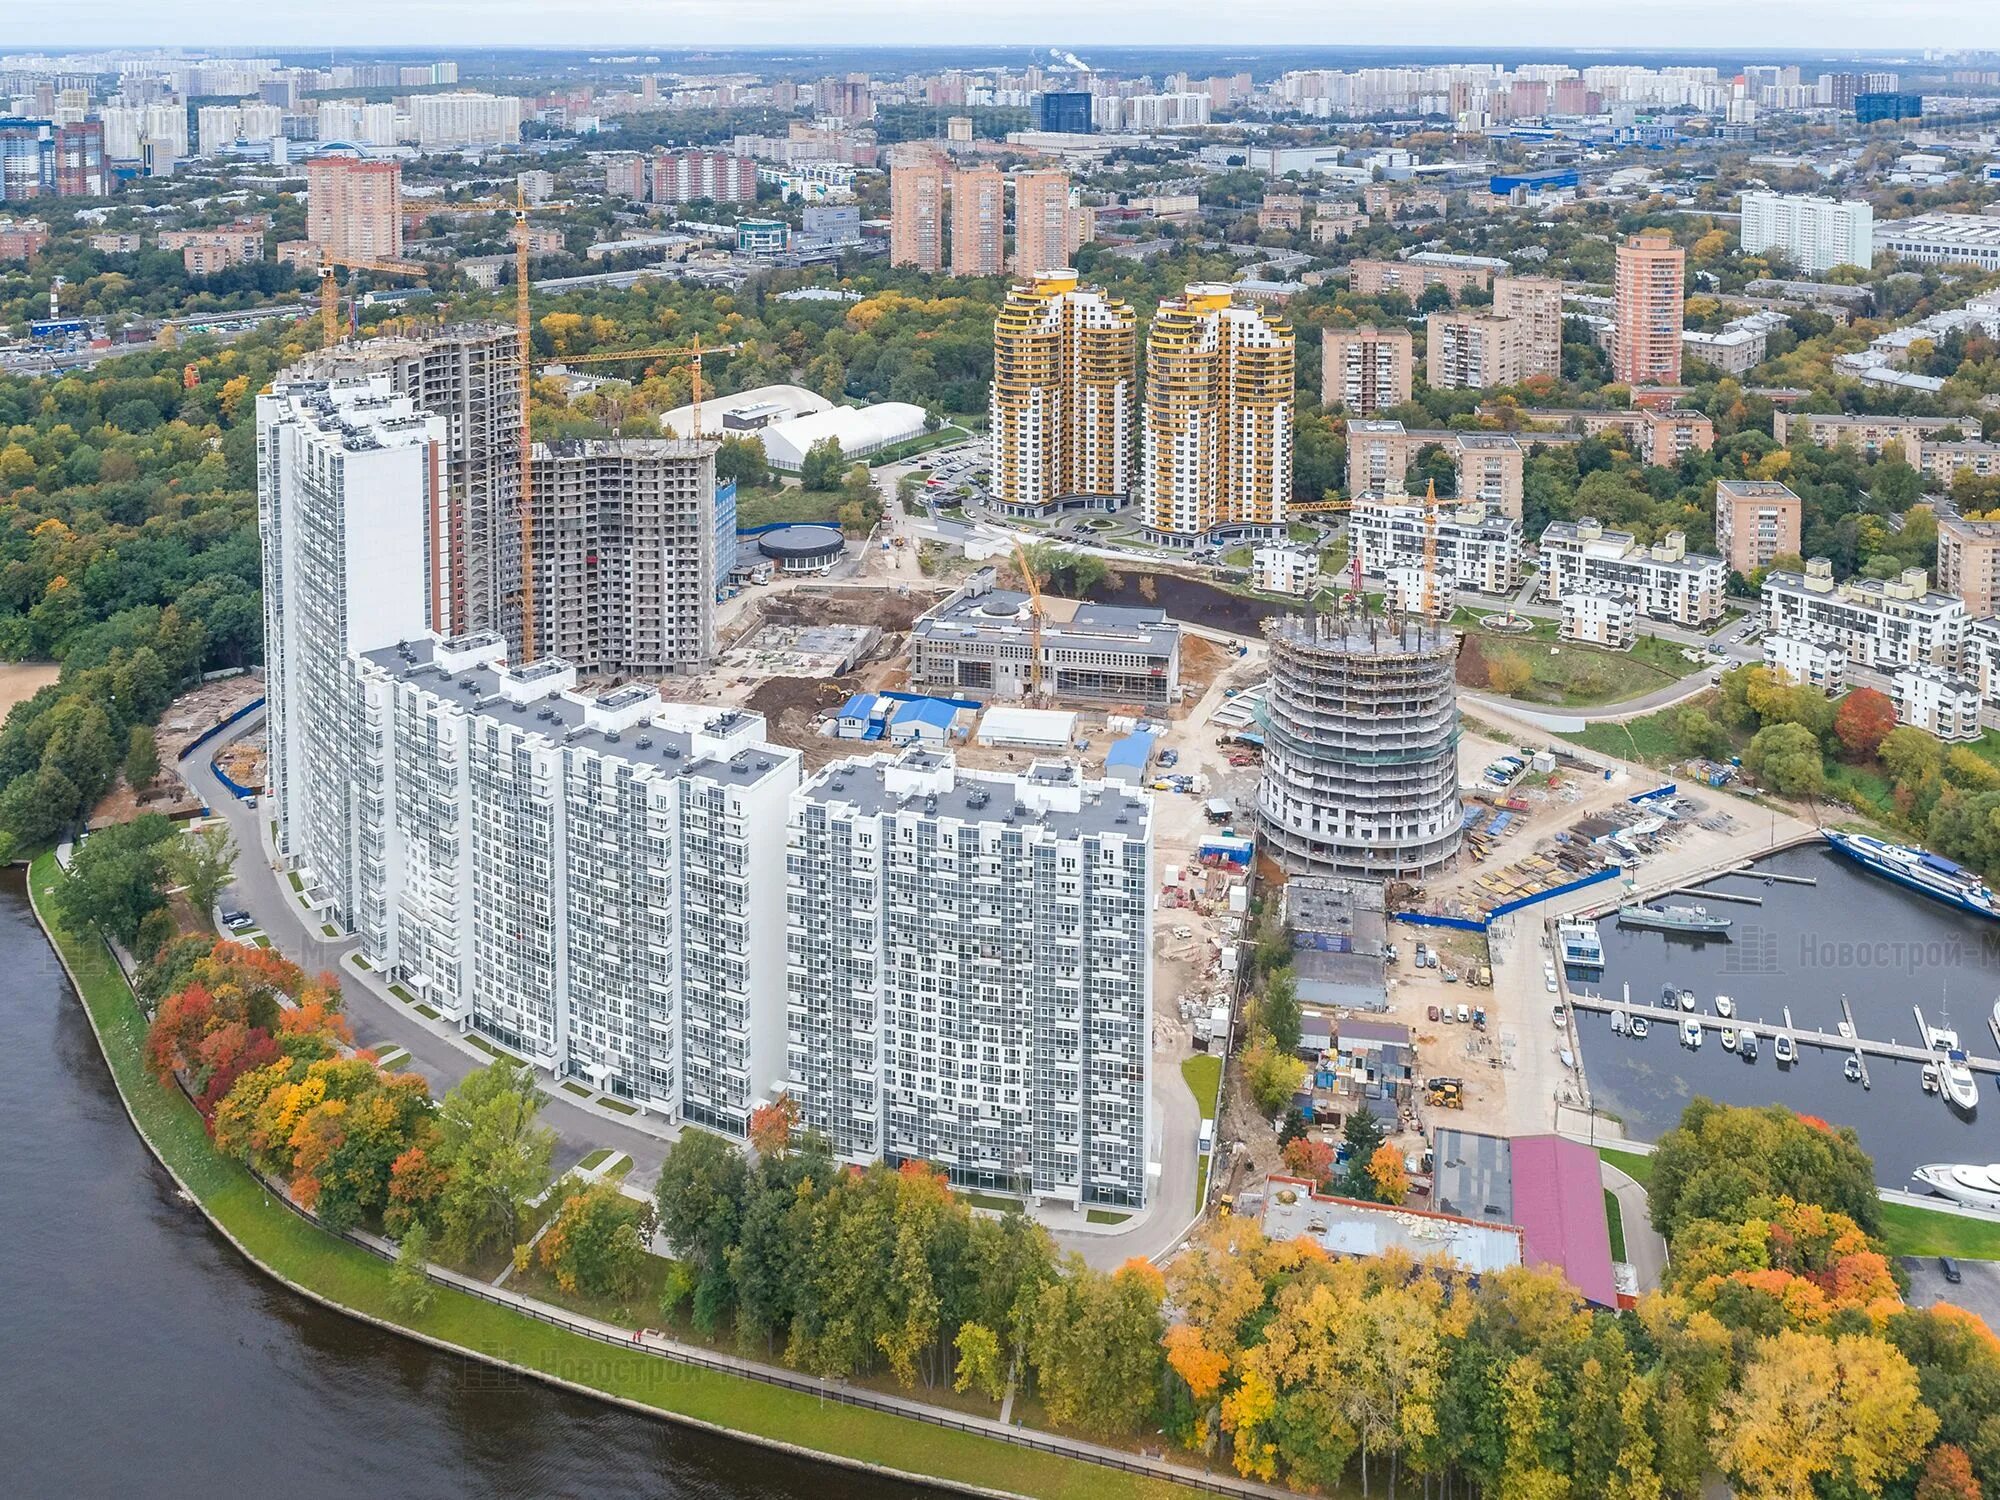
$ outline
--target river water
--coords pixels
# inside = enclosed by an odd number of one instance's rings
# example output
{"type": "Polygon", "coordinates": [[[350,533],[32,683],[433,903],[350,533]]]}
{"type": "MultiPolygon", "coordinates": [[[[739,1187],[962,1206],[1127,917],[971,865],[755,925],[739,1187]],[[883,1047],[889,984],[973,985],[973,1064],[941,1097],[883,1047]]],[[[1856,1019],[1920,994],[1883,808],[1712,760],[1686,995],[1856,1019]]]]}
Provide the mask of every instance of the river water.
{"type": "Polygon", "coordinates": [[[646,1496],[677,1500],[844,1500],[929,1493],[681,1428],[573,1396],[382,1333],[291,1295],[250,1267],[186,1204],[131,1129],[82,1011],[34,919],[17,869],[0,875],[0,1319],[7,1353],[0,1361],[0,1490],[22,1498],[139,1493],[163,1499],[240,1494],[410,1496],[646,1496]]]}
{"type": "Polygon", "coordinates": [[[1709,910],[1732,919],[1727,941],[1703,941],[1618,926],[1614,914],[1598,923],[1607,963],[1601,982],[1572,970],[1571,987],[1656,1004],[1666,983],[1694,991],[1697,1010],[1714,1014],[1717,994],[1731,996],[1739,1020],[1754,1027],[1763,1041],[1755,1064],[1724,1050],[1712,1029],[1697,1053],[1681,1046],[1677,1027],[1655,1023],[1645,1041],[1611,1034],[1608,1015],[1578,1011],[1583,1061],[1597,1107],[1618,1116],[1633,1139],[1654,1140],[1674,1125],[1684,1104],[1696,1094],[1738,1105],[1779,1103],[1856,1129],[1883,1186],[1906,1187],[1910,1170],[1929,1161],[2000,1161],[2000,1088],[1991,1074],[1979,1074],[1981,1098],[1974,1118],[1964,1119],[1939,1097],[1922,1093],[1920,1065],[1871,1056],[1869,1089],[1842,1076],[1845,1054],[1801,1045],[1795,1066],[1779,1069],[1770,1042],[1788,1007],[1797,1026],[1835,1033],[1846,998],[1861,1037],[1921,1046],[1915,1006],[1930,1026],[1950,1025],[1975,1058],[2000,1053],[1988,1023],[2000,988],[2000,925],[1946,908],[1862,871],[1818,843],[1772,856],[1757,868],[1815,878],[1813,887],[1765,882],[1753,875],[1727,877],[1710,888],[1761,897],[1762,907],[1708,901],[1709,910]]]}

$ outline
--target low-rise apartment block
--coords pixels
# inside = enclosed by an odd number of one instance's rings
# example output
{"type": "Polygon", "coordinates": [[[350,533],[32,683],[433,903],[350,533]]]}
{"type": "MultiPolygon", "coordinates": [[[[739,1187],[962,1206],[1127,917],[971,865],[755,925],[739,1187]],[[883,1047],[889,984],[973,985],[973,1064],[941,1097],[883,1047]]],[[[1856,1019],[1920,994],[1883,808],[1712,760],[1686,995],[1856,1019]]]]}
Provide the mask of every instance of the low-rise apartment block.
{"type": "Polygon", "coordinates": [[[1746,576],[1768,565],[1780,554],[1798,555],[1801,547],[1802,500],[1791,488],[1774,480],[1720,480],[1717,484],[1715,507],[1716,542],[1731,570],[1746,576]]]}
{"type": "Polygon", "coordinates": [[[1320,554],[1316,549],[1287,545],[1265,545],[1253,549],[1251,575],[1253,586],[1261,591],[1303,596],[1313,592],[1321,576],[1320,554]]]}
{"type": "Polygon", "coordinates": [[[1357,259],[1349,266],[1349,289],[1357,295],[1378,296],[1400,292],[1414,302],[1430,286],[1443,286],[1456,300],[1468,289],[1489,290],[1496,271],[1507,271],[1507,261],[1486,257],[1420,252],[1403,259],[1357,259]]]}
{"type": "Polygon", "coordinates": [[[1781,409],[1774,411],[1774,435],[1779,443],[1788,444],[1795,434],[1802,433],[1807,441],[1823,447],[1853,446],[1864,456],[1875,459],[1891,442],[1901,444],[1906,458],[1928,437],[1948,429],[1963,431],[1964,420],[1956,418],[1903,416],[1894,414],[1843,414],[1793,413],[1781,409]]]}
{"type": "Polygon", "coordinates": [[[1947,490],[1960,472],[1968,472],[1981,478],[2000,473],[2000,443],[1975,440],[1959,440],[1925,439],[1912,446],[1907,459],[1923,473],[1934,487],[1947,490]]]}
{"type": "Polygon", "coordinates": [[[1910,667],[1894,673],[1891,692],[1899,722],[1924,730],[1944,742],[1960,742],[1978,739],[1983,731],[1978,718],[1982,699],[1977,683],[1934,667],[1910,667]]]}
{"type": "Polygon", "coordinates": [[[1953,514],[1938,515],[1937,587],[1943,592],[1958,596],[1972,619],[1982,619],[2000,612],[2000,521],[1967,521],[1953,514]]]}
{"type": "Polygon", "coordinates": [[[1569,594],[1562,600],[1559,633],[1562,639],[1617,650],[1630,650],[1637,641],[1638,610],[1630,595],[1619,590],[1583,588],[1569,594]]]}
{"type": "MultiPolygon", "coordinates": [[[[1053,617],[1064,602],[1050,599],[1041,630],[1041,689],[1054,698],[1162,708],[1178,701],[1181,627],[1158,608],[1080,603],[1068,620],[1053,617]]],[[[911,681],[915,686],[972,692],[984,698],[1020,699],[1031,691],[1034,626],[1030,599],[1024,594],[995,588],[993,571],[986,568],[915,623],[911,638],[911,681]]]]}
{"type": "Polygon", "coordinates": [[[1828,631],[1801,630],[1767,633],[1763,639],[1763,663],[1790,685],[1818,687],[1829,696],[1837,696],[1845,691],[1847,660],[1846,651],[1828,631]]]}
{"type": "Polygon", "coordinates": [[[1774,572],[1767,575],[1762,592],[1768,634],[1816,633],[1838,645],[1852,665],[1889,673],[1907,666],[1955,667],[1960,660],[1967,619],[1965,603],[1957,597],[1931,591],[1927,570],[1913,567],[1892,580],[1858,578],[1836,583],[1828,558],[1808,559],[1804,573],[1774,572]]]}
{"type": "MultiPolygon", "coordinates": [[[[1459,588],[1497,596],[1518,587],[1522,571],[1523,540],[1520,520],[1476,503],[1448,508],[1439,506],[1435,521],[1437,574],[1459,588]]],[[[1352,539],[1365,575],[1385,578],[1398,567],[1422,567],[1426,550],[1426,505],[1420,500],[1401,497],[1360,496],[1354,502],[1350,517],[1352,539]]]]}
{"type": "Polygon", "coordinates": [[[1574,522],[1552,522],[1540,540],[1542,596],[1547,603],[1558,604],[1579,590],[1611,590],[1625,594],[1644,617],[1686,626],[1706,625],[1722,618],[1728,567],[1721,557],[1687,552],[1684,533],[1670,531],[1660,542],[1647,546],[1630,533],[1607,529],[1596,518],[1586,517],[1574,522]]]}
{"type": "Polygon", "coordinates": [[[167,251],[179,250],[183,256],[184,268],[190,275],[211,276],[237,265],[258,263],[264,259],[264,228],[247,224],[233,224],[212,229],[164,230],[158,234],[158,248],[167,251]]]}
{"type": "Polygon", "coordinates": [[[1085,781],[1073,765],[1039,764],[1020,776],[959,769],[949,755],[918,747],[899,756],[837,761],[815,776],[793,800],[785,954],[790,1012],[788,1087],[806,1126],[824,1135],[841,1162],[938,1163],[958,1185],[1081,1205],[1136,1208],[1146,1203],[1152,1055],[1151,804],[1114,784],[1085,781]]]}

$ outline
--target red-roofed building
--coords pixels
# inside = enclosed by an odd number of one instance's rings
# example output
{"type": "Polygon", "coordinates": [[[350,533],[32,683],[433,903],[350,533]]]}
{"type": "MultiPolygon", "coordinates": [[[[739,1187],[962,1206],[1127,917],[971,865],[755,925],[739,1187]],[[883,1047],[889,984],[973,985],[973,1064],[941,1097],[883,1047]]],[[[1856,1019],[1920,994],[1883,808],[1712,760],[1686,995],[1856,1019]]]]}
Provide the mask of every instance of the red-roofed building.
{"type": "Polygon", "coordinates": [[[1526,1264],[1556,1266],[1589,1302],[1607,1308],[1621,1305],[1612,1259],[1599,1160],[1589,1147],[1552,1134],[1508,1139],[1441,1128],[1435,1133],[1433,1152],[1434,1204],[1439,1210],[1488,1223],[1513,1225],[1523,1232],[1526,1264]]]}

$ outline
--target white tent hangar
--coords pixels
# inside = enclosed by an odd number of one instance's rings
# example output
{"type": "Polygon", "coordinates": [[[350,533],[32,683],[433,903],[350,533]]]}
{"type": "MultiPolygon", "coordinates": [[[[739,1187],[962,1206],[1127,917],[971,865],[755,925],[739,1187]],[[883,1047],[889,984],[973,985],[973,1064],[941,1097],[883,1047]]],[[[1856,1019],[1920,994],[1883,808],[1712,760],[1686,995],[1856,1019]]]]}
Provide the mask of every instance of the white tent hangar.
{"type": "Polygon", "coordinates": [[[977,737],[982,745],[1045,748],[1068,747],[1074,739],[1078,717],[1075,712],[1000,706],[988,710],[982,718],[977,737]]]}
{"type": "Polygon", "coordinates": [[[908,403],[890,402],[859,408],[837,407],[772,424],[759,432],[769,466],[782,471],[799,471],[809,448],[828,437],[837,438],[846,459],[862,458],[923,434],[926,414],[923,408],[908,403]]]}

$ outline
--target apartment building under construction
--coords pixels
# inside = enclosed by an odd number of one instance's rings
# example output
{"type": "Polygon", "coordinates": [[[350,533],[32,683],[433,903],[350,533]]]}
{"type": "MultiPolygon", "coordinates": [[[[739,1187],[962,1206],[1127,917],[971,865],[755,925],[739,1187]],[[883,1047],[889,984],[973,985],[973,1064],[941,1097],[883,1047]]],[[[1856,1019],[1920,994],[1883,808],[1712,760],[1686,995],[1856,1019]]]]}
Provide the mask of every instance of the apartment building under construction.
{"type": "Polygon", "coordinates": [[[1380,879],[1418,880],[1447,868],[1459,850],[1462,816],[1457,784],[1456,632],[1411,614],[1382,619],[1343,611],[1332,615],[1280,618],[1268,624],[1271,670],[1259,815],[1267,849],[1292,874],[1365,876],[1380,879]]]}

